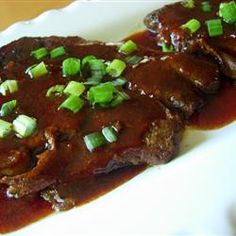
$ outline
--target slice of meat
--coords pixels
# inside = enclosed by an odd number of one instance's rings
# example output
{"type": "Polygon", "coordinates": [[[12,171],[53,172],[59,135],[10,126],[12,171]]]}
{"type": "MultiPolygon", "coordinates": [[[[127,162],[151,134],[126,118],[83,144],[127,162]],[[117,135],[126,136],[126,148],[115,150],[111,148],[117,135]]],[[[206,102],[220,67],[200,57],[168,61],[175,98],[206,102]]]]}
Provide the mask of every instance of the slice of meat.
{"type": "MultiPolygon", "coordinates": [[[[147,91],[147,93],[158,94],[157,98],[160,98],[163,103],[174,109],[178,109],[184,113],[185,117],[189,117],[197,109],[204,103],[199,92],[193,87],[195,86],[204,92],[209,93],[215,93],[219,86],[219,72],[217,67],[212,62],[205,58],[202,62],[196,57],[192,57],[184,54],[178,55],[167,56],[158,52],[147,50],[141,47],[136,55],[145,56],[150,56],[155,58],[155,65],[151,62],[152,66],[148,66],[155,72],[156,78],[154,79],[150,73],[148,74],[149,80],[140,79],[138,84],[134,79],[130,81],[132,89],[138,87],[139,90],[144,91],[149,87],[152,80],[156,81],[158,87],[156,92],[152,91],[147,91]],[[201,68],[203,64],[207,64],[208,68],[202,72],[201,68]],[[191,60],[192,65],[186,63],[191,60]],[[189,80],[194,86],[190,86],[189,80]],[[196,67],[191,66],[196,64],[196,67]],[[157,68],[161,69],[159,72],[157,68]]],[[[115,58],[123,59],[127,56],[118,52],[118,46],[115,44],[109,44],[98,42],[86,41],[80,38],[74,37],[63,38],[59,37],[48,37],[44,38],[24,38],[3,47],[3,65],[2,78],[7,74],[14,78],[17,75],[20,79],[25,77],[25,67],[29,66],[36,62],[34,59],[29,57],[31,51],[43,46],[51,49],[61,45],[65,46],[68,55],[81,58],[87,55],[92,55],[109,61],[115,58]],[[14,62],[12,60],[15,56],[15,51],[20,53],[21,57],[17,58],[14,62]],[[30,45],[28,49],[25,48],[25,43],[30,45]],[[11,50],[16,47],[18,50],[11,50]],[[7,66],[10,62],[11,66],[7,66]]],[[[44,63],[52,65],[50,69],[56,78],[62,79],[61,72],[61,63],[62,57],[56,61],[46,58],[44,63]]],[[[34,86],[41,87],[42,93],[45,93],[45,89],[56,82],[50,79],[47,84],[43,80],[34,86]]],[[[50,106],[56,106],[46,99],[46,101],[49,111],[53,112],[52,117],[55,117],[55,110],[50,106]]],[[[130,73],[134,74],[139,73],[139,69],[135,70],[130,66],[130,73]]],[[[24,106],[28,107],[31,100],[29,93],[29,98],[24,106]]],[[[28,86],[32,87],[34,84],[24,82],[24,86],[28,86]]],[[[65,83],[65,80],[61,80],[60,83],[65,83]]],[[[68,116],[64,118],[69,119],[68,116]]],[[[145,70],[146,68],[140,70],[145,70]]],[[[1,60],[1,52],[0,57],[1,60]]]]}
{"type": "MultiPolygon", "coordinates": [[[[218,43],[209,43],[204,40],[200,40],[202,41],[198,41],[201,43],[201,47],[202,49],[207,51],[208,53],[212,55],[217,59],[221,66],[221,69],[225,75],[229,76],[231,78],[236,79],[236,51],[232,51],[226,49],[229,49],[226,45],[221,43],[217,44],[218,43]]],[[[236,39],[234,39],[234,46],[232,43],[227,45],[229,46],[235,47],[236,47],[236,39]]]]}
{"type": "MultiPolygon", "coordinates": [[[[170,156],[177,152],[178,143],[181,137],[183,125],[179,117],[175,115],[167,109],[163,110],[163,106],[154,102],[149,97],[141,96],[139,102],[135,101],[125,104],[124,107],[113,111],[113,118],[121,120],[121,132],[119,138],[120,146],[110,146],[105,149],[101,149],[92,155],[85,150],[82,144],[82,154],[85,153],[85,160],[75,159],[66,167],[63,180],[58,183],[51,186],[47,189],[41,192],[41,195],[44,199],[52,204],[53,209],[58,210],[67,210],[73,207],[80,199],[78,195],[81,189],[86,188],[98,181],[103,175],[122,167],[129,165],[134,165],[147,164],[151,165],[164,163],[168,161],[170,156]],[[161,119],[152,115],[154,112],[157,116],[164,115],[161,119]],[[146,124],[146,119],[151,119],[153,121],[146,124]],[[153,106],[147,106],[146,102],[151,102],[153,106]],[[125,119],[123,112],[127,112],[128,115],[125,119]],[[136,116],[135,121],[132,120],[132,114],[136,116]],[[110,155],[113,155],[111,159],[110,155]]],[[[99,111],[91,117],[91,121],[88,125],[93,124],[92,127],[84,127],[92,130],[97,129],[104,122],[103,118],[107,119],[106,123],[110,121],[106,111],[99,111]]]]}
{"type": "Polygon", "coordinates": [[[8,192],[8,196],[20,197],[26,195],[30,193],[38,192],[40,190],[45,188],[51,184],[55,183],[55,174],[58,174],[58,166],[59,162],[56,161],[57,156],[56,137],[56,132],[55,128],[50,128],[44,132],[48,142],[48,149],[41,154],[37,155],[38,160],[37,165],[31,170],[29,170],[24,173],[11,177],[7,176],[3,177],[0,181],[2,183],[6,183],[9,185],[8,192]]]}
{"type": "MultiPolygon", "coordinates": [[[[165,42],[173,45],[176,51],[186,51],[193,52],[200,51],[203,53],[207,53],[213,56],[218,62],[221,67],[221,70],[228,76],[235,79],[236,77],[235,61],[236,29],[235,24],[230,24],[223,22],[224,34],[221,36],[212,38],[208,36],[207,28],[205,22],[208,20],[218,18],[219,4],[223,1],[219,0],[211,1],[212,11],[207,13],[202,11],[201,5],[204,0],[195,0],[195,8],[185,8],[183,2],[180,2],[165,6],[162,8],[154,11],[147,15],[144,20],[145,24],[150,31],[156,34],[156,39],[158,44],[165,42]],[[199,20],[201,23],[201,28],[196,33],[192,34],[180,27],[192,18],[199,20]],[[226,52],[222,52],[222,48],[233,49],[226,52]]],[[[229,2],[228,0],[223,2],[229,2]]]]}
{"type": "Polygon", "coordinates": [[[154,96],[159,99],[167,106],[172,109],[179,110],[184,114],[186,118],[190,116],[203,105],[204,102],[200,92],[188,81],[183,78],[180,74],[175,72],[169,64],[166,60],[172,60],[167,56],[163,56],[158,59],[156,58],[147,63],[137,66],[126,71],[125,76],[129,82],[129,88],[132,90],[137,90],[142,94],[146,94],[150,96],[154,96]]]}
{"type": "Polygon", "coordinates": [[[212,62],[207,58],[203,56],[198,56],[192,55],[185,53],[176,53],[169,56],[168,56],[166,61],[176,72],[187,80],[188,80],[194,85],[198,88],[204,93],[209,94],[213,94],[218,92],[220,85],[220,75],[218,67],[215,63],[212,62]]]}
{"type": "MultiPolygon", "coordinates": [[[[105,60],[110,61],[116,58],[125,59],[125,55],[118,52],[117,45],[108,45],[104,43],[87,41],[77,37],[62,38],[58,37],[47,37],[45,38],[24,38],[3,47],[0,51],[0,74],[3,79],[13,78],[19,80],[19,92],[0,98],[1,103],[14,98],[18,101],[18,108],[7,118],[10,122],[19,114],[25,114],[37,118],[38,129],[35,135],[25,139],[20,139],[10,136],[12,143],[7,141],[2,143],[4,149],[10,150],[25,146],[34,156],[36,163],[24,172],[13,176],[4,176],[0,182],[8,185],[8,192],[11,196],[20,197],[34,192],[38,192],[52,185],[69,182],[75,178],[79,179],[88,178],[95,174],[106,173],[118,168],[129,165],[152,164],[164,163],[172,159],[178,151],[179,142],[184,126],[181,116],[176,111],[181,111],[188,117],[203,104],[203,92],[216,91],[219,83],[217,68],[209,62],[209,71],[202,73],[196,69],[190,79],[188,75],[193,68],[185,66],[188,56],[159,54],[155,52],[151,52],[141,48],[137,51],[137,55],[144,57],[144,61],[134,67],[129,65],[124,74],[129,83],[129,89],[124,89],[132,98],[118,107],[111,109],[92,109],[90,105],[86,103],[85,107],[79,112],[74,114],[65,110],[58,110],[59,106],[66,97],[57,97],[51,100],[45,96],[47,89],[56,84],[67,84],[69,80],[84,81],[80,75],[66,79],[62,76],[61,67],[62,61],[67,57],[77,57],[82,58],[88,55],[94,55],[105,60]],[[51,49],[63,45],[66,49],[66,55],[56,59],[45,58],[44,61],[51,73],[34,81],[25,73],[26,68],[39,62],[30,55],[31,51],[44,46],[51,49]],[[103,146],[91,153],[86,148],[83,137],[92,132],[100,131],[103,127],[113,125],[119,123],[118,142],[103,146]],[[187,72],[181,71],[182,66],[187,72]],[[144,63],[147,58],[152,59],[144,63]]],[[[192,58],[192,61],[199,65],[201,64],[197,58],[192,58]]]]}
{"type": "Polygon", "coordinates": [[[30,171],[23,174],[12,177],[3,177],[0,182],[9,185],[8,192],[9,196],[20,197],[30,193],[39,191],[53,184],[61,182],[73,180],[75,178],[86,178],[94,174],[108,172],[120,167],[129,165],[150,164],[150,165],[164,163],[170,160],[178,150],[178,145],[183,129],[183,125],[178,115],[171,112],[154,99],[144,96],[136,96],[132,94],[133,98],[116,108],[111,110],[106,110],[102,109],[96,110],[91,110],[83,129],[79,130],[78,136],[73,137],[70,141],[60,143],[56,141],[55,135],[51,135],[53,140],[50,148],[38,156],[39,161],[36,166],[30,171]],[[104,146],[91,153],[86,148],[83,138],[86,134],[100,130],[104,126],[111,125],[117,121],[121,123],[121,129],[118,135],[118,142],[104,146]]]}
{"type": "Polygon", "coordinates": [[[15,150],[10,150],[10,151],[6,153],[3,151],[1,152],[0,157],[1,162],[0,163],[0,176],[14,176],[24,172],[31,168],[33,163],[32,164],[32,159],[30,154],[28,150],[24,147],[19,148],[21,149],[15,150]]]}

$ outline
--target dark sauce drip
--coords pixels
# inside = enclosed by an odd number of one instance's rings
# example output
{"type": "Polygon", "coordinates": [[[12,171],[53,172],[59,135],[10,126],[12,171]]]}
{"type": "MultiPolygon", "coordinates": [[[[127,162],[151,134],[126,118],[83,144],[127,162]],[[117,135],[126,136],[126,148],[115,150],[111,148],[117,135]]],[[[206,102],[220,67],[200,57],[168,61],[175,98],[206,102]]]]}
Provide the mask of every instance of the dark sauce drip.
{"type": "Polygon", "coordinates": [[[225,77],[224,80],[222,84],[222,86],[219,92],[216,96],[210,97],[207,99],[209,100],[202,110],[195,114],[193,116],[189,121],[189,126],[194,128],[207,130],[212,129],[220,128],[236,120],[236,85],[234,81],[229,80],[225,77]]]}
{"type": "Polygon", "coordinates": [[[51,209],[49,203],[45,202],[43,199],[38,196],[32,195],[34,196],[29,196],[17,199],[11,198],[13,199],[7,198],[6,193],[6,186],[0,186],[0,233],[6,233],[21,228],[46,216],[53,211],[51,209]]]}
{"type": "MultiPolygon", "coordinates": [[[[192,116],[188,123],[189,126],[195,129],[201,129],[208,130],[213,129],[220,128],[231,123],[236,120],[236,82],[223,76],[220,91],[215,95],[204,98],[208,100],[208,101],[201,110],[192,116]]],[[[128,38],[131,39],[137,43],[141,45],[155,50],[157,49],[157,45],[155,41],[155,35],[147,31],[145,31],[133,35],[128,38]]]]}
{"type": "Polygon", "coordinates": [[[126,40],[130,39],[137,43],[137,44],[142,46],[148,48],[156,50],[160,49],[157,46],[157,45],[154,34],[153,34],[148,31],[142,31],[140,32],[130,36],[125,39],[126,40]]]}
{"type": "MultiPolygon", "coordinates": [[[[9,199],[6,195],[6,186],[0,186],[0,232],[4,233],[16,230],[40,219],[52,213],[53,211],[50,205],[37,195],[32,195],[18,199],[9,199]]],[[[204,108],[192,117],[188,124],[191,127],[199,129],[212,129],[221,127],[230,123],[236,119],[236,87],[234,83],[225,78],[224,78],[220,92],[216,95],[208,98],[209,102],[204,108]]],[[[137,166],[135,167],[128,167],[117,170],[109,174],[93,176],[85,182],[82,181],[73,183],[73,192],[78,196],[84,196],[78,199],[77,204],[79,206],[90,201],[95,199],[129,180],[143,171],[147,167],[141,166],[137,166]]],[[[157,48],[154,37],[151,33],[145,31],[133,35],[126,39],[131,39],[140,45],[156,50],[157,48]]]]}
{"type": "MultiPolygon", "coordinates": [[[[54,212],[53,211],[50,204],[46,202],[38,195],[29,196],[17,199],[10,199],[5,195],[6,190],[5,186],[0,186],[0,232],[5,233],[13,231],[19,229],[44,217],[54,212]]],[[[140,173],[145,170],[145,166],[135,166],[131,167],[128,167],[115,171],[108,175],[99,175],[89,179],[86,179],[86,181],[74,182],[67,191],[73,191],[73,194],[79,196],[77,203],[78,206],[87,203],[112,190],[122,184],[126,182],[140,173]]]]}

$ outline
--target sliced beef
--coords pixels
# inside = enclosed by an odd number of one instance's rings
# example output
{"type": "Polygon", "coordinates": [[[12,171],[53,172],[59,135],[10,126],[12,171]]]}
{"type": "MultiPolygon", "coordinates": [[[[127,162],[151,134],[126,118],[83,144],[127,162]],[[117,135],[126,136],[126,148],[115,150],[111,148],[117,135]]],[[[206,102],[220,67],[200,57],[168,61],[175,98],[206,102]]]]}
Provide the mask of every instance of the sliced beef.
{"type": "MultiPolygon", "coordinates": [[[[177,52],[183,51],[194,52],[198,51],[212,55],[218,62],[221,67],[221,70],[228,76],[235,79],[236,77],[235,51],[236,41],[235,39],[236,35],[236,29],[235,24],[228,24],[223,21],[224,33],[221,37],[208,37],[207,28],[205,24],[205,21],[212,19],[218,18],[219,5],[222,1],[221,0],[209,1],[212,7],[212,11],[207,13],[202,11],[201,5],[204,0],[196,0],[194,9],[185,7],[183,3],[184,1],[165,6],[162,8],[152,12],[146,16],[144,22],[148,29],[156,35],[157,44],[165,43],[173,45],[177,52]],[[194,17],[201,22],[201,28],[196,33],[192,34],[186,30],[185,30],[180,27],[194,17]],[[225,51],[226,48],[231,50],[225,51]]],[[[228,0],[223,2],[229,2],[228,0]]]]}
{"type": "MultiPolygon", "coordinates": [[[[8,185],[8,196],[20,197],[55,186],[55,193],[59,184],[68,183],[75,179],[87,179],[94,175],[110,172],[115,169],[130,165],[150,165],[164,163],[170,160],[176,155],[184,125],[182,118],[182,112],[187,118],[204,103],[203,93],[215,93],[219,85],[218,68],[206,59],[204,60],[210,69],[204,72],[200,71],[201,63],[199,58],[186,55],[162,54],[141,48],[136,53],[143,58],[140,64],[126,67],[124,75],[128,81],[128,87],[123,89],[130,95],[131,99],[114,108],[107,109],[103,108],[93,108],[87,103],[81,111],[75,114],[65,110],[58,110],[59,106],[66,97],[47,98],[45,94],[49,87],[56,84],[67,84],[70,79],[84,81],[80,75],[66,79],[62,76],[61,67],[62,62],[65,58],[70,56],[82,58],[88,55],[94,55],[105,60],[110,61],[116,58],[125,59],[126,55],[119,53],[117,45],[108,45],[104,43],[87,41],[76,37],[63,38],[59,37],[48,37],[44,38],[23,38],[3,47],[0,51],[0,75],[3,80],[13,78],[19,80],[19,91],[4,97],[0,97],[1,104],[13,98],[18,100],[18,108],[7,118],[10,122],[19,114],[25,114],[37,118],[38,130],[33,136],[25,139],[20,139],[13,135],[2,141],[0,147],[8,153],[12,150],[20,151],[23,146],[29,152],[32,165],[23,170],[10,176],[5,175],[1,178],[0,183],[8,185]],[[45,58],[44,61],[50,71],[48,75],[33,81],[25,72],[26,68],[39,62],[30,55],[31,51],[43,47],[51,49],[63,45],[66,49],[66,55],[56,59],[45,58]],[[93,152],[89,152],[84,143],[83,136],[93,132],[100,131],[104,126],[119,126],[118,139],[116,143],[104,145],[93,152]],[[188,59],[197,65],[198,70],[187,65],[188,59]]],[[[105,77],[104,82],[110,78],[105,77]]]]}
{"type": "Polygon", "coordinates": [[[1,159],[0,166],[0,176],[13,176],[17,175],[26,171],[31,167],[33,163],[32,162],[31,156],[29,152],[25,147],[21,147],[20,149],[16,150],[10,150],[7,152],[2,151],[0,155],[0,161],[1,159]]]}
{"type": "MultiPolygon", "coordinates": [[[[136,70],[131,67],[129,71],[132,79],[130,88],[137,88],[141,91],[145,91],[154,95],[170,108],[177,109],[184,113],[185,117],[189,117],[194,111],[200,107],[203,103],[198,88],[205,93],[214,93],[218,90],[219,84],[219,72],[217,67],[209,60],[204,57],[202,61],[196,57],[192,57],[184,54],[178,55],[167,56],[154,51],[150,51],[140,46],[140,48],[137,54],[146,58],[148,56],[154,59],[155,63],[151,62],[152,66],[151,70],[154,70],[155,80],[149,72],[149,80],[139,79],[137,84],[135,78],[139,77],[140,69],[136,70]],[[146,91],[152,81],[153,78],[156,82],[157,91],[146,91]],[[203,72],[201,68],[205,63],[209,68],[203,72]],[[188,60],[193,64],[187,64],[188,60]],[[133,75],[137,72],[137,76],[133,75]],[[191,66],[196,64],[196,67],[191,66]],[[194,85],[192,86],[189,81],[194,85]]],[[[115,58],[124,59],[126,56],[118,52],[117,45],[108,44],[97,42],[86,41],[80,38],[72,37],[65,38],[53,37],[45,38],[24,38],[3,47],[3,69],[1,77],[5,78],[10,75],[13,79],[17,74],[20,79],[25,77],[25,67],[32,65],[36,61],[29,57],[31,51],[43,46],[52,49],[60,45],[64,45],[67,50],[67,55],[73,56],[81,58],[87,55],[93,55],[106,60],[111,60],[115,58]],[[15,51],[21,52],[21,56],[19,60],[11,61],[15,56],[15,51]],[[25,43],[30,45],[28,49],[25,48],[25,43]],[[18,50],[11,50],[16,47],[18,50]]],[[[50,70],[53,71],[55,78],[62,78],[60,63],[63,58],[55,62],[55,60],[45,59],[45,63],[50,64],[50,70]]],[[[56,82],[52,80],[46,84],[43,80],[34,86],[40,86],[45,94],[46,87],[56,82]]],[[[47,100],[49,110],[55,111],[50,106],[54,104],[47,100]]],[[[61,83],[64,84],[66,81],[62,79],[61,83]]],[[[146,70],[146,66],[142,69],[140,70],[146,70]]],[[[30,100],[28,98],[26,106],[30,100]]],[[[32,86],[30,83],[26,85],[32,86]]]]}
{"type": "Polygon", "coordinates": [[[9,185],[8,192],[10,196],[20,197],[30,193],[39,191],[53,184],[61,182],[73,180],[75,178],[87,178],[94,174],[108,172],[120,167],[129,165],[150,164],[157,164],[169,161],[173,155],[177,153],[178,149],[178,145],[183,128],[182,123],[178,116],[168,110],[155,100],[145,96],[139,96],[135,98],[133,94],[133,99],[112,110],[91,110],[87,117],[86,123],[82,129],[78,130],[78,135],[65,142],[58,142],[55,134],[49,134],[53,137],[51,142],[50,148],[38,156],[38,163],[33,169],[23,174],[12,177],[3,177],[0,182],[9,185]],[[118,121],[120,122],[121,129],[118,134],[118,142],[102,147],[91,153],[87,149],[83,140],[84,135],[92,132],[99,131],[102,127],[110,125],[118,121]]]}
{"type": "MultiPolygon", "coordinates": [[[[236,46],[236,41],[235,37],[234,39],[234,43],[229,43],[227,47],[226,44],[220,43],[222,42],[216,43],[213,41],[214,43],[208,43],[208,42],[204,40],[200,40],[201,48],[206,51],[210,54],[215,57],[220,64],[221,65],[221,69],[223,73],[231,78],[236,79],[236,51],[233,51],[233,47],[234,49],[236,46]],[[228,50],[231,46],[232,48],[232,51],[228,50]]],[[[232,41],[233,41],[233,40],[229,40],[232,41]]]]}
{"type": "Polygon", "coordinates": [[[170,55],[166,58],[166,62],[181,76],[192,83],[192,84],[198,88],[204,93],[208,94],[212,94],[217,93],[220,86],[220,75],[219,71],[218,66],[207,58],[201,55],[195,56],[197,55],[192,55],[185,53],[176,53],[170,55]]]}
{"type": "Polygon", "coordinates": [[[158,59],[154,59],[147,63],[141,64],[136,68],[132,68],[125,73],[125,76],[129,82],[129,88],[132,90],[136,90],[143,94],[156,97],[161,100],[164,104],[170,108],[181,111],[185,116],[186,118],[190,116],[203,105],[204,102],[201,94],[189,81],[185,80],[183,76],[171,69],[172,67],[166,61],[166,56],[163,56],[158,59]]]}
{"type": "MultiPolygon", "coordinates": [[[[1,65],[0,72],[2,80],[13,78],[19,80],[19,92],[0,98],[1,103],[13,99],[17,99],[19,106],[7,119],[11,121],[19,114],[25,114],[37,118],[38,128],[37,133],[27,139],[20,139],[13,135],[2,142],[3,147],[7,150],[19,150],[23,145],[30,152],[33,165],[29,166],[23,171],[10,176],[5,175],[1,178],[0,183],[9,185],[8,192],[9,196],[19,197],[36,192],[60,183],[69,182],[75,178],[88,178],[95,174],[106,173],[124,166],[146,164],[150,165],[167,162],[177,153],[179,142],[184,126],[179,114],[164,106],[157,100],[157,96],[152,98],[140,94],[139,90],[130,91],[126,90],[132,99],[113,109],[92,108],[88,103],[79,113],[75,114],[65,110],[58,110],[59,106],[66,97],[47,98],[45,94],[49,87],[56,84],[67,84],[68,80],[63,77],[61,71],[62,61],[69,56],[82,58],[88,55],[92,55],[109,61],[115,58],[124,59],[125,55],[118,53],[118,45],[107,45],[103,43],[86,41],[80,38],[72,37],[64,38],[54,37],[46,38],[24,38],[3,47],[0,51],[1,65]],[[44,58],[44,61],[51,73],[36,80],[32,80],[25,72],[26,68],[39,62],[30,55],[31,51],[43,47],[51,49],[61,45],[65,46],[67,54],[57,59],[44,58]],[[84,143],[83,137],[92,132],[100,131],[104,126],[119,125],[118,139],[116,143],[103,146],[90,153],[84,143]]],[[[190,90],[196,90],[189,82],[185,82],[190,90]]],[[[83,81],[79,75],[69,79],[83,81]]],[[[135,73],[136,69],[127,68],[128,73],[135,73]]],[[[142,56],[146,55],[141,49],[138,53],[142,56]]],[[[141,89],[143,84],[139,84],[141,89]]]]}
{"type": "Polygon", "coordinates": [[[57,156],[56,137],[56,132],[55,128],[50,128],[44,132],[48,140],[48,149],[41,154],[37,155],[38,160],[37,165],[30,170],[24,172],[24,173],[17,175],[17,174],[12,177],[5,176],[1,179],[1,183],[6,183],[9,185],[8,192],[8,196],[20,197],[26,195],[30,193],[38,192],[38,191],[47,187],[51,184],[55,182],[55,175],[59,173],[59,166],[60,162],[56,161],[57,156]]]}

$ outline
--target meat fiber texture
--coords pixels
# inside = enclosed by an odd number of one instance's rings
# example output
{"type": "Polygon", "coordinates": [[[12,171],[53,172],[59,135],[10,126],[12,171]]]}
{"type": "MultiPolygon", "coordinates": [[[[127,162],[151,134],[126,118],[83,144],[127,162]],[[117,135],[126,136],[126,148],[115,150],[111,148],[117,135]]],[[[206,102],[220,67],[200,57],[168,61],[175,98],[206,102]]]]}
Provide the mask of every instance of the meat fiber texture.
{"type": "Polygon", "coordinates": [[[204,53],[213,56],[220,66],[222,72],[227,76],[236,80],[236,25],[227,23],[222,21],[224,33],[222,36],[216,37],[208,37],[207,27],[205,23],[207,20],[219,18],[218,13],[219,9],[219,5],[222,1],[220,0],[209,1],[212,8],[212,12],[204,12],[201,7],[201,5],[204,0],[194,0],[195,7],[191,8],[184,7],[184,1],[164,6],[163,8],[153,11],[145,17],[144,22],[148,30],[156,34],[156,40],[159,45],[164,42],[168,44],[172,44],[177,52],[181,52],[186,51],[191,53],[198,52],[204,53]],[[201,23],[201,28],[195,33],[192,34],[187,30],[180,27],[191,19],[198,19],[201,23]]]}

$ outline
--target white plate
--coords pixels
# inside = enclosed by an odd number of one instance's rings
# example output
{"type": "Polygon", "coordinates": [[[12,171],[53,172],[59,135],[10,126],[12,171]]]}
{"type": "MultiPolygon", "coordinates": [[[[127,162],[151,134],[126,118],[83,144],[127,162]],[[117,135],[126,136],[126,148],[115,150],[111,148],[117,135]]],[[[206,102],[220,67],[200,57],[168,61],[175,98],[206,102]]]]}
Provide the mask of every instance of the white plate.
{"type": "MultiPolygon", "coordinates": [[[[63,213],[55,214],[9,235],[124,235],[154,235],[203,234],[232,235],[236,233],[236,156],[235,151],[236,129],[236,122],[222,129],[210,132],[192,131],[187,131],[181,146],[181,152],[178,158],[166,165],[149,169],[132,180],[102,197],[90,203],[63,213]]],[[[134,32],[143,28],[142,19],[149,12],[169,2],[151,1],[127,2],[105,1],[99,2],[79,1],[75,2],[65,9],[46,12],[34,20],[15,24],[0,34],[0,46],[23,36],[70,35],[78,35],[90,39],[110,41],[118,40],[134,32]]]]}

